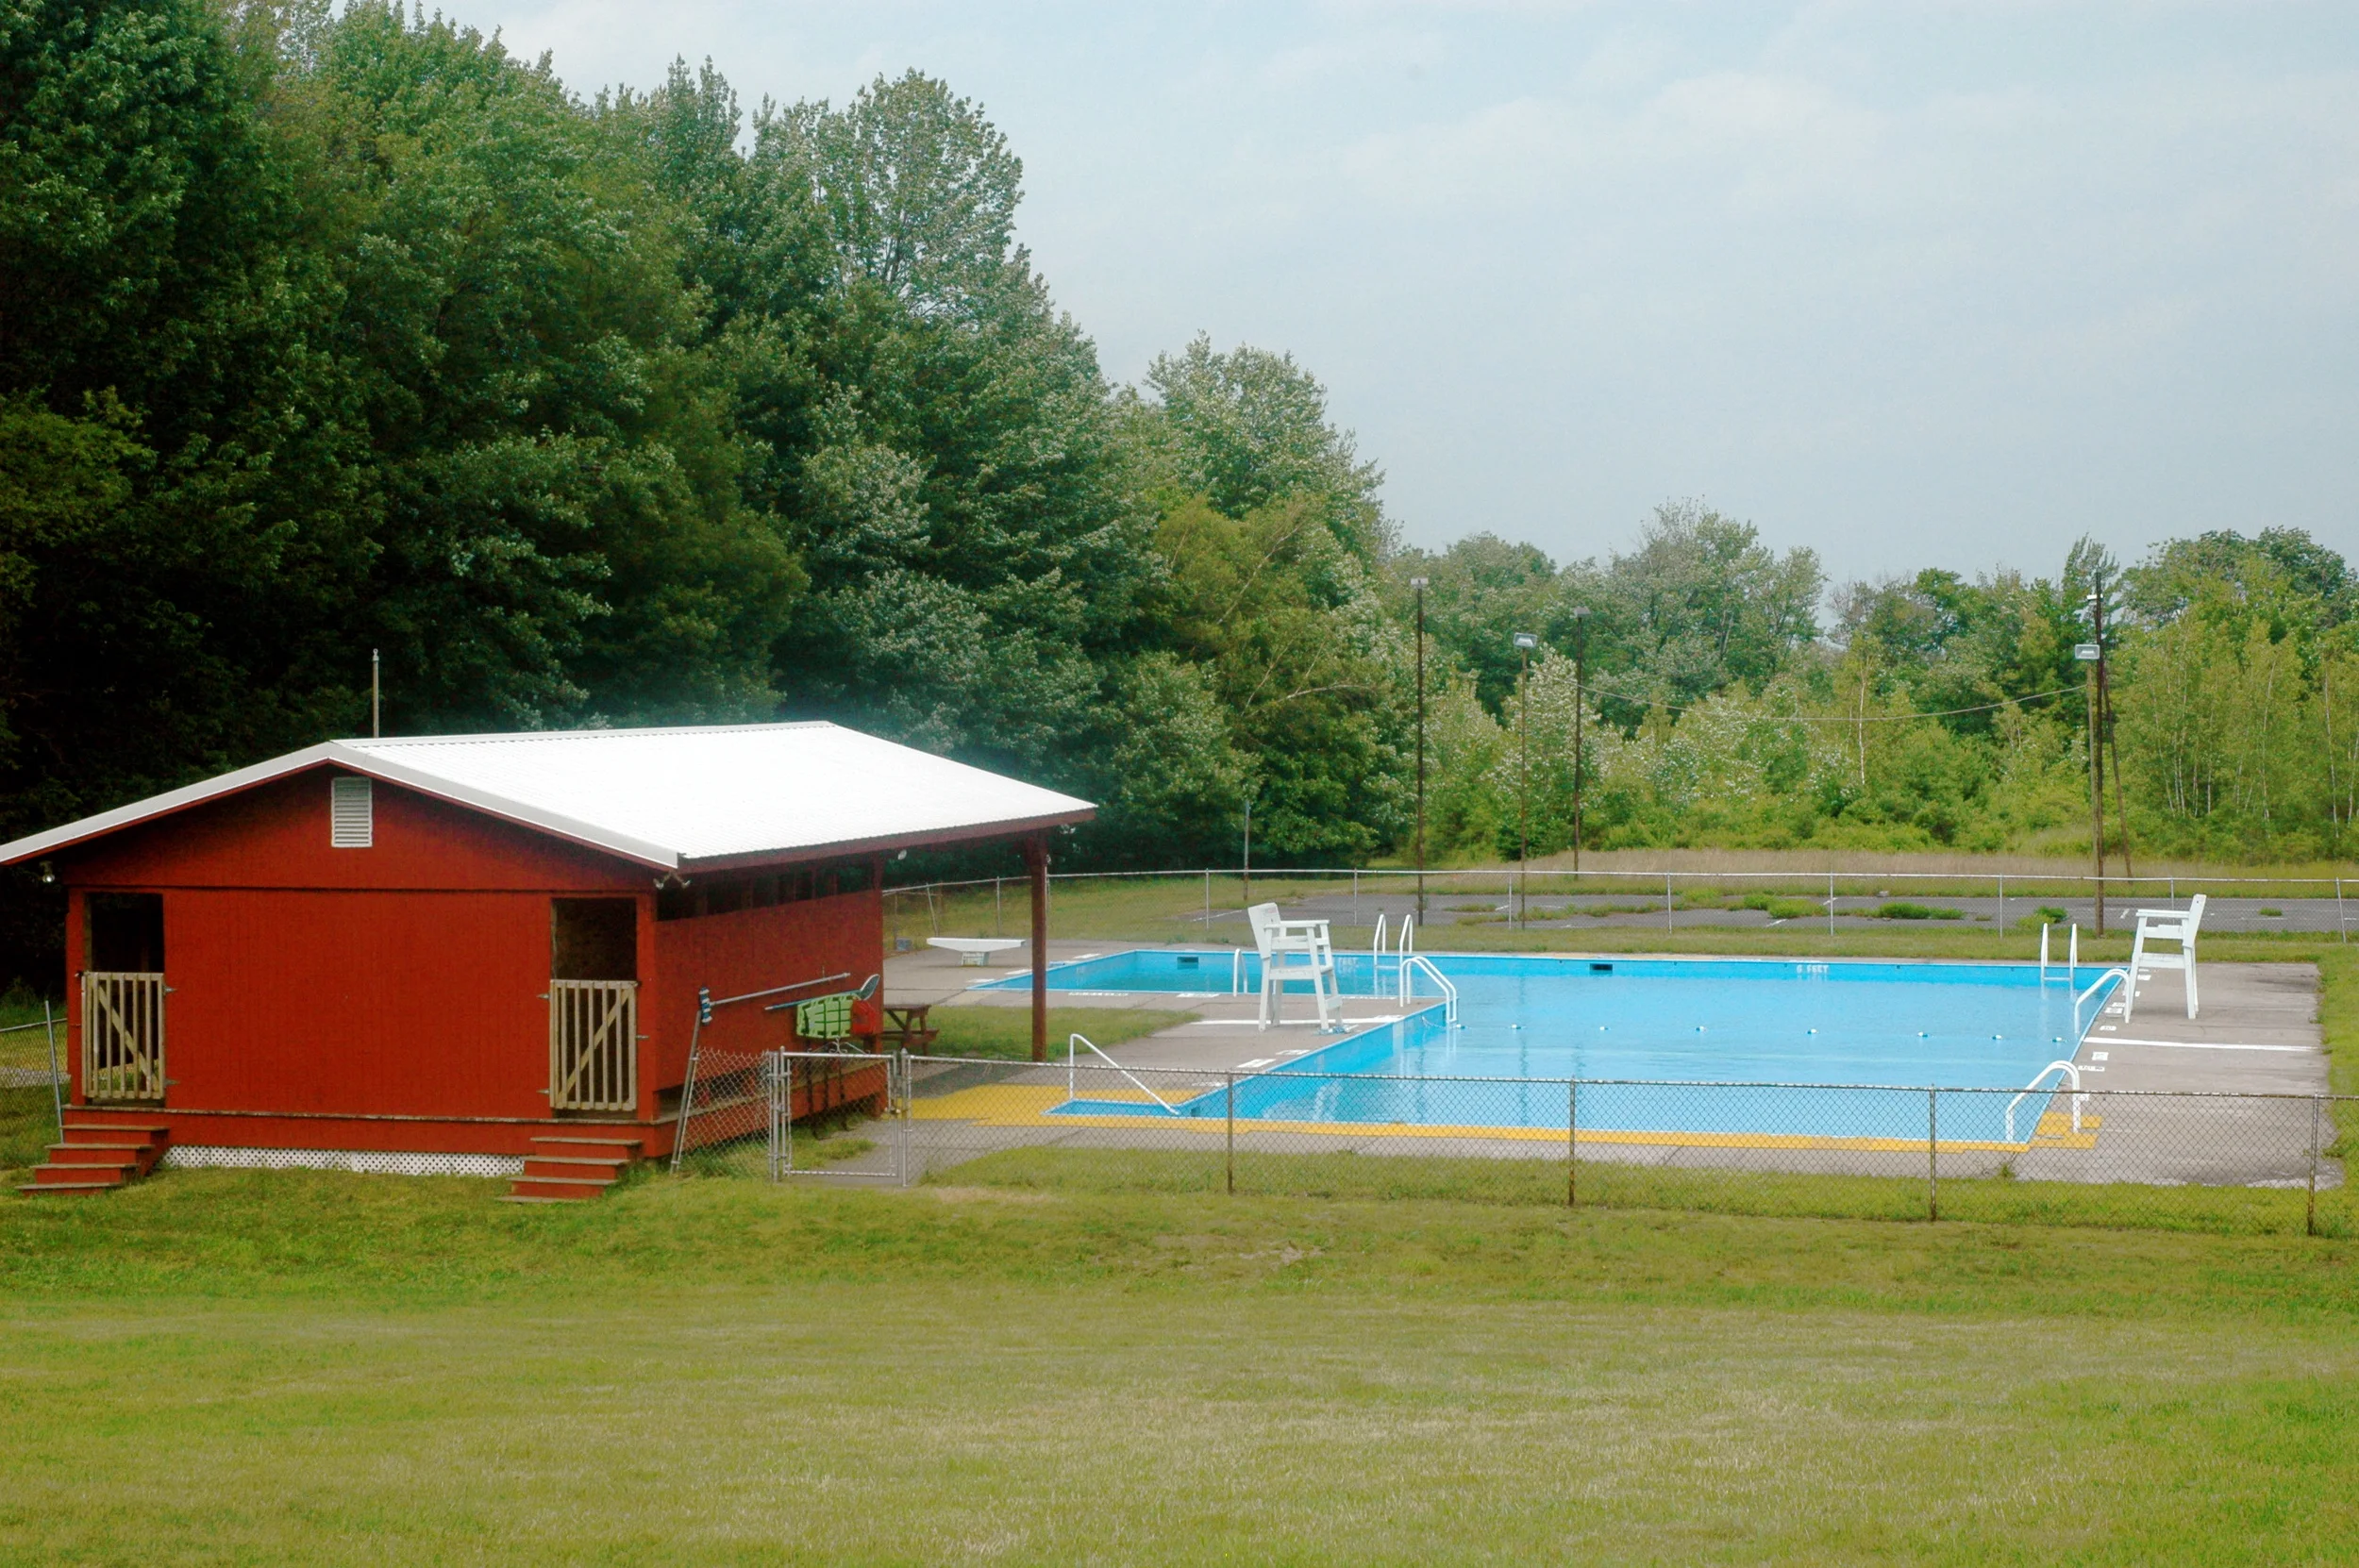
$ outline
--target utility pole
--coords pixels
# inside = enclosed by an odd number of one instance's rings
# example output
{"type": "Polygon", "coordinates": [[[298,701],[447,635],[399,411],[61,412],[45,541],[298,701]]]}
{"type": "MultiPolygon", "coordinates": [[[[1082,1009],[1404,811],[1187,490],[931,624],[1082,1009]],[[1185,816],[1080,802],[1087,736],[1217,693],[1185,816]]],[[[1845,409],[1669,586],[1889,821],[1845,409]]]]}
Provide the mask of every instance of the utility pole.
{"type": "Polygon", "coordinates": [[[1426,920],[1426,857],[1425,835],[1426,803],[1426,733],[1427,709],[1425,673],[1425,592],[1430,579],[1420,576],[1410,579],[1415,598],[1416,770],[1415,854],[1416,870],[1416,919],[1421,926],[1426,920]]]}
{"type": "Polygon", "coordinates": [[[1537,644],[1537,637],[1529,633],[1515,633],[1513,641],[1521,657],[1519,720],[1520,740],[1519,842],[1516,885],[1516,908],[1511,911],[1518,927],[1523,925],[1528,911],[1529,811],[1529,691],[1531,652],[1537,644]]]}
{"type": "Polygon", "coordinates": [[[1250,885],[1250,838],[1252,805],[1252,795],[1249,790],[1245,798],[1242,858],[1241,866],[1244,904],[1249,909],[1251,905],[1250,885]]]}
{"type": "Polygon", "coordinates": [[[1583,733],[1585,700],[1585,664],[1586,623],[1591,611],[1587,606],[1577,606],[1569,612],[1574,622],[1576,669],[1574,806],[1573,814],[1573,867],[1577,888],[1583,844],[1584,757],[1583,752],[1583,733]]]}
{"type": "Polygon", "coordinates": [[[2083,601],[2091,620],[2093,641],[2076,645],[2075,659],[2089,666],[2084,683],[2086,692],[2086,734],[2089,767],[2093,858],[2095,876],[2094,933],[2103,937],[2105,914],[2104,883],[2105,857],[2103,813],[2103,760],[2100,716],[2100,695],[2103,659],[2103,613],[2101,570],[2093,577],[2093,589],[2083,601]]]}

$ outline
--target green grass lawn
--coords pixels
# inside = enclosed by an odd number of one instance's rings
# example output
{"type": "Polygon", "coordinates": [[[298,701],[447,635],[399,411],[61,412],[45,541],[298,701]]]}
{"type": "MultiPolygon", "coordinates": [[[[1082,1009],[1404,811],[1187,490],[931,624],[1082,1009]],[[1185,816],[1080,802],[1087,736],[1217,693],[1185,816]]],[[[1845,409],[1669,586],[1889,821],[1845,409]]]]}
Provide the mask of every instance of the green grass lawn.
{"type": "Polygon", "coordinates": [[[1,1407],[0,1562],[785,1562],[2330,1561],[2359,1539],[2359,1249],[2351,1243],[1349,1202],[940,1187],[873,1193],[652,1177],[598,1205],[551,1211],[494,1204],[492,1182],[181,1171],[98,1202],[0,1201],[1,1407]]]}
{"type": "MultiPolygon", "coordinates": [[[[2359,1533],[2359,1242],[2286,1236],[1985,1223],[1911,1224],[1914,1182],[1784,1193],[1789,1214],[1893,1210],[1881,1221],[1676,1211],[1693,1193],[1625,1192],[1639,1207],[1564,1210],[1546,1168],[1488,1204],[1449,1201],[1447,1161],[1244,1162],[1242,1196],[1214,1191],[1210,1157],[1110,1161],[1079,1152],[1009,1151],[906,1193],[643,1175],[599,1204],[555,1209],[499,1205],[497,1182],[286,1173],[174,1171],[101,1200],[0,1200],[0,1563],[1542,1562],[1599,1561],[2271,1562],[2348,1560],[2359,1533]]],[[[1786,948],[1794,932],[1680,932],[1683,950],[2018,956],[2026,936],[1918,922],[1786,948]]],[[[2359,1033],[2359,960],[2317,939],[2223,939],[2211,956],[2317,960],[2329,1047],[2359,1033]]],[[[46,1090],[0,1090],[0,1165],[30,1159],[49,1135],[46,1090]]],[[[1945,1214],[2008,1219],[2034,1185],[1945,1183],[1945,1214]]],[[[1056,1009],[1050,1025],[1107,1042],[1171,1021],[1135,1009],[1056,1009]]],[[[954,1006],[939,1020],[1028,1043],[1027,1011],[954,1006]]],[[[1563,945],[1565,933],[1485,928],[1485,945],[1563,945]]],[[[2250,1193],[2145,1194],[2196,1212],[2250,1193]]],[[[2352,1090],[2359,1051],[2334,1053],[2336,1087],[2352,1090]]],[[[808,1151],[823,1160],[862,1146],[838,1136],[808,1151]]]]}

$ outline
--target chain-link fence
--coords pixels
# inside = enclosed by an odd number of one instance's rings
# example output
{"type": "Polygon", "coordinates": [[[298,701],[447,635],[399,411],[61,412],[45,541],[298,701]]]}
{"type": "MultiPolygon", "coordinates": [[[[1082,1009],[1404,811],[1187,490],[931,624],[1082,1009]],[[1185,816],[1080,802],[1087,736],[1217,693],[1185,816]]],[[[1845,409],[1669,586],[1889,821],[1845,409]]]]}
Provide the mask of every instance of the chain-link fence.
{"type": "MultiPolygon", "coordinates": [[[[1424,926],[1576,930],[1632,926],[1670,932],[1695,927],[1773,926],[1838,931],[1872,927],[2007,931],[2051,925],[2095,930],[2100,895],[2110,927],[2126,927],[2140,905],[2182,905],[2200,892],[2209,897],[2205,934],[2302,932],[2348,942],[2359,886],[2335,877],[2163,873],[2099,877],[2079,870],[1753,869],[1510,866],[1418,871],[1391,868],[1202,868],[1185,871],[1054,873],[1049,878],[1052,928],[1057,937],[1133,937],[1167,940],[1233,927],[1243,941],[1246,906],[1268,898],[1356,930],[1413,915],[1424,926]]],[[[936,934],[1023,935],[1029,921],[1029,887],[1021,876],[930,882],[883,890],[894,940],[914,945],[936,934]]]]}
{"type": "Polygon", "coordinates": [[[828,1163],[805,1155],[801,1171],[910,1180],[1111,1192],[1174,1192],[1694,1209],[1745,1214],[2031,1223],[2324,1235],[2354,1232],[2340,1126],[2359,1115],[2359,1101],[2330,1095],[1882,1087],[1879,1086],[1339,1075],[1310,1070],[1208,1071],[936,1058],[798,1059],[770,1072],[876,1072],[889,1091],[876,1116],[829,1112],[803,1090],[771,1095],[789,1114],[768,1120],[764,1152],[739,1159],[744,1174],[794,1175],[795,1126],[834,1122],[844,1142],[828,1163]]]}

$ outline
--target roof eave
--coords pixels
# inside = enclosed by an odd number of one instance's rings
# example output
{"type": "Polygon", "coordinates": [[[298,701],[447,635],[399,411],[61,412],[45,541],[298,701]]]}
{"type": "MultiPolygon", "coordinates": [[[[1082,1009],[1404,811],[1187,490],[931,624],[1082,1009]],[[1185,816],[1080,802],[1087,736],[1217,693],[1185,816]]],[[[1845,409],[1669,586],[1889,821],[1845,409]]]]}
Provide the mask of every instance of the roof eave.
{"type": "Polygon", "coordinates": [[[51,856],[114,833],[151,823],[319,767],[334,766],[393,784],[603,853],[662,871],[677,870],[682,859],[676,849],[618,834],[554,813],[536,810],[503,797],[469,788],[328,741],[293,754],[70,823],[0,846],[0,865],[10,865],[51,856]]]}
{"type": "Polygon", "coordinates": [[[312,747],[81,819],[0,845],[0,865],[13,865],[53,855],[99,838],[222,799],[337,759],[335,742],[322,742],[312,747]]]}
{"type": "Polygon", "coordinates": [[[1096,808],[1085,807],[1079,809],[938,829],[755,852],[700,858],[683,857],[678,868],[682,874],[715,873],[770,865],[784,865],[917,848],[988,842],[1093,821],[1096,808]]]}

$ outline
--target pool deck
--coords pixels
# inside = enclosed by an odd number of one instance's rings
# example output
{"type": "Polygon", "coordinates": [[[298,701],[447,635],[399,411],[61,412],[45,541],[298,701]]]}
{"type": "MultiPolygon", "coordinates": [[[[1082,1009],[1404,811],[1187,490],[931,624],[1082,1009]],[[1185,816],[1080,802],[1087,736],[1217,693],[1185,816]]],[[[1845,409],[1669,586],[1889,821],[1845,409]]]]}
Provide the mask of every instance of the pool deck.
{"type": "MultiPolygon", "coordinates": [[[[2284,1185],[2307,1177],[2309,1110],[2306,1101],[2116,1098],[2125,1091],[2314,1096],[2327,1090],[2327,1059],[2320,1047],[2315,967],[2300,963],[2204,963],[2200,968],[2201,1017],[2186,1020],[2180,975],[2155,971],[2127,1021],[2118,998],[2108,1006],[2073,1059],[2089,1096],[2081,1133],[2072,1133],[2066,1096],[2047,1101],[2041,1135],[2029,1149],[1943,1143],[1939,1158],[1945,1176],[1992,1176],[2003,1165],[2023,1179],[2284,1185]]],[[[927,1130],[912,1143],[919,1170],[940,1168],[996,1148],[1050,1143],[1073,1148],[1216,1145],[1220,1120],[1184,1126],[1163,1119],[1049,1118],[1047,1108],[1064,1100],[1063,1041],[1057,1041],[1053,1066],[990,1069],[987,1080],[958,1069],[935,1070],[915,1084],[916,1112],[927,1130]]],[[[1056,992],[1056,1007],[1185,1009],[1199,1019],[1110,1049],[1122,1065],[1181,1075],[1150,1080],[1169,1098],[1216,1088],[1229,1073],[1261,1071],[1340,1039],[1313,1026],[1309,997],[1289,997],[1290,1023],[1264,1031],[1257,1026],[1258,995],[1056,992]]],[[[1582,1161],[1922,1175],[1925,1148],[1859,1140],[1737,1139],[1671,1136],[1582,1135],[1582,1161]]],[[[1302,1126],[1239,1122],[1240,1152],[1323,1150],[1531,1159],[1562,1135],[1521,1129],[1302,1126]]],[[[885,993],[893,1000],[946,1007],[1029,1007],[1029,990],[973,991],[975,983],[1024,972],[1007,967],[966,968],[950,953],[922,948],[888,960],[885,993]]],[[[1345,1022],[1351,1032],[1396,1019],[1404,1009],[1392,998],[1345,997],[1345,1022]]],[[[1062,962],[1148,944],[1051,942],[1051,961],[1062,962]]],[[[2329,1160],[2320,1184],[2340,1184],[2340,1166],[2329,1160]]],[[[1100,1068],[1110,1092],[1139,1099],[1100,1068]]],[[[1694,956],[1615,954],[1620,959],[1694,956]]]]}

